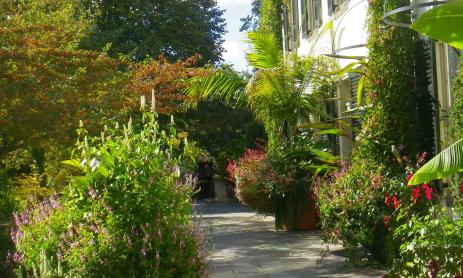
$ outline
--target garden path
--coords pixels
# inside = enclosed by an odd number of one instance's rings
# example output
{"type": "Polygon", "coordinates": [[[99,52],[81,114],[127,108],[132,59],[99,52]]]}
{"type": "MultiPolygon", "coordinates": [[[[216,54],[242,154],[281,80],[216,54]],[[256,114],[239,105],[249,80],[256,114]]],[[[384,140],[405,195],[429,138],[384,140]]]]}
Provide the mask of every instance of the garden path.
{"type": "Polygon", "coordinates": [[[356,268],[346,265],[341,246],[329,245],[329,250],[320,264],[316,264],[322,251],[327,249],[327,245],[323,243],[319,231],[301,232],[278,232],[274,230],[274,217],[260,217],[235,202],[226,202],[224,203],[212,203],[197,206],[197,210],[202,226],[209,230],[211,243],[210,245],[209,268],[210,273],[213,278],[244,277],[380,277],[385,272],[368,268],[356,268]]]}

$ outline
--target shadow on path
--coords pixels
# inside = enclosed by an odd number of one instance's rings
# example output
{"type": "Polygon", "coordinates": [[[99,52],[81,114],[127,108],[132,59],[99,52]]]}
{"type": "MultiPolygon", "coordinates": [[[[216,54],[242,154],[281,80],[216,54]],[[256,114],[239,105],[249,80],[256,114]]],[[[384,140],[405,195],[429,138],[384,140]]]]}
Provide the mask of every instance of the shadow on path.
{"type": "Polygon", "coordinates": [[[277,232],[274,228],[274,218],[270,216],[265,217],[257,215],[235,202],[226,203],[210,203],[196,206],[198,215],[201,215],[201,225],[210,231],[211,243],[209,261],[210,259],[209,269],[212,277],[380,277],[384,272],[367,268],[356,268],[346,265],[341,246],[327,245],[323,243],[319,231],[299,232],[277,232]],[[330,251],[320,264],[316,264],[322,251],[327,250],[328,247],[330,251]]]}

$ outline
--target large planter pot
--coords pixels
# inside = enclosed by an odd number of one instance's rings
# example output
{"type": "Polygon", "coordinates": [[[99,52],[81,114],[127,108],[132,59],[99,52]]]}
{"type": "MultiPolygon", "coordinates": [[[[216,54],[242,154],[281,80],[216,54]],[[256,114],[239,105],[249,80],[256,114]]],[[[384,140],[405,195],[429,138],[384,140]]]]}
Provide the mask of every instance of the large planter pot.
{"type": "Polygon", "coordinates": [[[297,231],[304,230],[310,230],[317,229],[317,226],[319,219],[318,211],[316,207],[312,192],[302,192],[294,191],[296,192],[291,192],[282,197],[276,199],[275,218],[275,226],[277,230],[297,231]]]}

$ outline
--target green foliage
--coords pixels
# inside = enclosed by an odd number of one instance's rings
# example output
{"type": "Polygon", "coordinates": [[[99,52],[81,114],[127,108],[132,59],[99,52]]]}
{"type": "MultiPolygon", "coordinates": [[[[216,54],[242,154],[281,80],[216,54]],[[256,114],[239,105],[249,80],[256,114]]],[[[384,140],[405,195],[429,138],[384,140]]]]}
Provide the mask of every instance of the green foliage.
{"type": "MultiPolygon", "coordinates": [[[[414,31],[402,28],[383,26],[384,0],[374,0],[369,7],[368,28],[370,35],[368,40],[369,56],[365,86],[371,108],[367,108],[363,120],[362,130],[358,138],[354,153],[354,160],[360,162],[364,159],[370,159],[376,164],[386,165],[388,167],[399,167],[392,155],[391,146],[403,146],[407,152],[413,156],[417,151],[422,151],[416,139],[416,106],[414,80],[415,80],[414,63],[417,36],[414,31]]],[[[408,1],[396,0],[387,2],[387,8],[408,5],[408,1]]],[[[406,16],[398,15],[397,20],[407,20],[406,16]]]]}
{"type": "Polygon", "coordinates": [[[453,1],[431,9],[418,18],[418,20],[410,27],[413,29],[427,36],[441,41],[459,49],[463,49],[463,33],[460,28],[463,24],[463,3],[460,1],[453,1]]]}
{"type": "MultiPolygon", "coordinates": [[[[114,117],[120,111],[125,98],[122,89],[126,79],[125,74],[120,70],[121,62],[101,53],[78,50],[77,44],[90,28],[92,21],[89,11],[84,8],[79,1],[0,1],[0,87],[2,91],[0,95],[0,164],[12,175],[37,173],[41,175],[49,171],[48,162],[58,160],[64,155],[68,155],[67,148],[74,142],[77,119],[84,120],[92,131],[99,124],[101,119],[114,117]]],[[[42,176],[42,183],[46,183],[46,176],[42,176]]]]}
{"type": "Polygon", "coordinates": [[[141,125],[132,125],[131,120],[127,125],[108,128],[98,137],[88,137],[85,129],[78,130],[80,137],[73,158],[65,163],[69,167],[76,167],[81,171],[81,175],[75,176],[60,198],[55,196],[21,212],[15,216],[15,225],[13,231],[13,238],[18,252],[11,257],[28,273],[43,263],[43,251],[47,258],[54,258],[48,262],[51,269],[56,269],[58,260],[65,273],[71,276],[94,277],[106,276],[115,277],[201,277],[204,273],[204,254],[202,250],[204,242],[202,231],[191,223],[191,209],[190,198],[193,188],[192,181],[185,171],[184,159],[189,147],[187,140],[178,138],[175,128],[171,124],[166,131],[161,130],[153,113],[143,113],[141,125]]]}
{"type": "Polygon", "coordinates": [[[253,0],[251,3],[251,14],[246,16],[246,17],[240,19],[241,23],[242,21],[242,25],[240,28],[240,32],[249,31],[256,31],[258,27],[259,23],[259,15],[261,7],[262,0],[253,0]]]}
{"type": "Polygon", "coordinates": [[[188,111],[188,112],[177,116],[178,129],[187,133],[189,139],[197,143],[197,146],[207,151],[215,159],[214,169],[215,174],[221,177],[225,177],[225,168],[229,160],[235,160],[239,158],[246,149],[254,147],[256,140],[260,139],[265,140],[266,138],[262,125],[256,122],[251,113],[245,109],[238,107],[231,107],[217,101],[200,102],[197,109],[188,111]]]}
{"type": "Polygon", "coordinates": [[[276,39],[276,44],[280,49],[282,46],[282,16],[281,18],[282,12],[283,0],[261,0],[260,12],[259,13],[260,18],[258,31],[266,33],[271,33],[276,39]]]}
{"type": "Polygon", "coordinates": [[[271,33],[256,32],[252,32],[248,34],[249,41],[253,46],[253,51],[247,54],[247,58],[251,66],[257,70],[262,69],[268,69],[277,67],[281,65],[283,57],[282,51],[278,48],[276,43],[277,41],[275,36],[271,33]]]}
{"type": "Polygon", "coordinates": [[[401,258],[395,262],[394,268],[390,272],[388,277],[459,277],[463,275],[463,221],[461,212],[454,217],[454,211],[436,206],[431,209],[429,214],[424,216],[417,215],[413,215],[408,219],[406,224],[401,225],[395,232],[395,237],[404,242],[400,248],[400,252],[401,258]]]}
{"type": "Polygon", "coordinates": [[[450,121],[451,121],[449,137],[456,141],[454,143],[437,155],[417,172],[409,182],[409,185],[412,185],[433,180],[441,179],[453,175],[462,171],[463,167],[462,161],[463,157],[462,147],[463,129],[463,119],[461,111],[463,103],[463,77],[462,64],[461,62],[457,76],[454,81],[453,88],[454,102],[451,113],[450,121]]]}
{"type": "Polygon", "coordinates": [[[245,16],[247,17],[241,19],[243,24],[239,31],[258,31],[264,33],[268,33],[276,38],[275,45],[278,49],[282,49],[282,19],[281,19],[283,0],[253,0],[252,3],[251,15],[245,16]]]}
{"type": "Polygon", "coordinates": [[[259,213],[273,213],[275,208],[274,197],[268,185],[272,183],[273,181],[269,174],[272,168],[268,161],[266,152],[261,147],[256,149],[248,149],[240,158],[236,163],[232,161],[227,167],[227,171],[231,180],[235,182],[236,186],[236,196],[241,203],[259,213]]]}
{"type": "Polygon", "coordinates": [[[301,125],[311,124],[312,115],[317,115],[323,120],[327,119],[334,122],[335,119],[324,111],[324,105],[329,97],[332,84],[325,73],[329,71],[330,63],[324,57],[311,57],[301,58],[296,55],[291,55],[286,62],[279,57],[273,57],[280,53],[275,47],[275,37],[268,34],[257,34],[251,33],[251,39],[255,47],[250,57],[257,70],[250,79],[241,78],[237,73],[228,69],[214,71],[210,76],[193,78],[187,91],[193,98],[216,98],[230,100],[245,100],[248,108],[263,125],[268,136],[270,149],[276,148],[282,141],[293,142],[298,134],[303,132],[301,125]]]}
{"type": "Polygon", "coordinates": [[[199,76],[191,78],[188,86],[185,90],[185,92],[190,98],[193,106],[197,106],[198,102],[205,99],[220,99],[227,103],[234,104],[238,106],[241,105],[244,100],[243,92],[247,84],[248,80],[247,76],[237,72],[231,67],[226,65],[219,69],[212,70],[212,72],[205,76],[199,76]]]}
{"type": "Polygon", "coordinates": [[[428,181],[441,179],[462,171],[463,171],[463,138],[450,146],[437,155],[416,172],[412,178],[408,183],[408,185],[415,185],[428,182],[428,181]]]}
{"type": "MultiPolygon", "coordinates": [[[[390,264],[398,254],[398,248],[401,243],[400,239],[393,239],[393,234],[398,225],[405,222],[397,215],[411,213],[422,214],[431,203],[423,194],[414,197],[412,188],[405,187],[406,179],[405,174],[399,175],[392,173],[384,166],[379,166],[366,159],[362,164],[356,164],[351,167],[345,167],[332,173],[325,179],[319,179],[315,187],[315,192],[320,212],[321,224],[326,240],[336,242],[341,242],[347,249],[355,249],[360,245],[366,248],[376,260],[390,264]]],[[[431,199],[434,197],[432,193],[428,193],[431,199]]]]}
{"type": "Polygon", "coordinates": [[[203,58],[204,63],[217,62],[221,59],[223,36],[225,32],[225,25],[223,17],[224,11],[218,8],[216,1],[210,0],[155,0],[119,1],[115,0],[98,2],[86,0],[87,5],[93,7],[93,12],[96,16],[96,23],[91,34],[79,44],[82,48],[100,51],[106,49],[110,55],[115,56],[122,54],[127,55],[130,59],[143,60],[148,56],[154,58],[162,54],[171,60],[184,59],[199,53],[203,58]]]}
{"type": "Polygon", "coordinates": [[[453,84],[452,91],[454,98],[450,119],[451,124],[450,127],[450,137],[454,142],[462,138],[463,138],[463,113],[460,112],[463,111],[463,59],[460,63],[458,72],[453,84]]]}

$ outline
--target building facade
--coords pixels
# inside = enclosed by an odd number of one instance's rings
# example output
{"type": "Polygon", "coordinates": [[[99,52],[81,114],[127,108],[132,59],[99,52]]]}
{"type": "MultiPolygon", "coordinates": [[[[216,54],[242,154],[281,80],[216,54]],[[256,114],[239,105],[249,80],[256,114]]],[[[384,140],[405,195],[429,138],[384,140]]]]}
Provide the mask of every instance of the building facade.
{"type": "MultiPolygon", "coordinates": [[[[284,53],[296,52],[299,56],[316,55],[328,55],[337,59],[338,64],[343,67],[351,63],[353,57],[359,58],[368,57],[368,51],[366,44],[368,39],[367,24],[368,0],[287,0],[283,7],[283,45],[284,53]]],[[[435,152],[439,151],[447,133],[450,111],[453,102],[452,89],[453,80],[456,75],[461,53],[457,50],[445,44],[424,38],[420,39],[426,44],[430,50],[425,62],[430,65],[430,69],[427,73],[429,91],[434,102],[434,124],[435,152]]],[[[346,74],[342,80],[337,84],[337,89],[334,93],[336,98],[336,118],[344,119],[355,126],[361,124],[352,120],[347,116],[350,111],[358,111],[356,104],[357,87],[360,78],[359,74],[346,74]]],[[[408,14],[415,19],[429,9],[442,2],[431,2],[424,0],[411,1],[408,6],[400,7],[394,7],[389,10],[385,10],[385,24],[395,25],[399,28],[407,28],[406,24],[388,21],[388,16],[399,12],[408,14]]],[[[347,161],[350,157],[355,134],[338,138],[338,154],[347,161]]]]}

